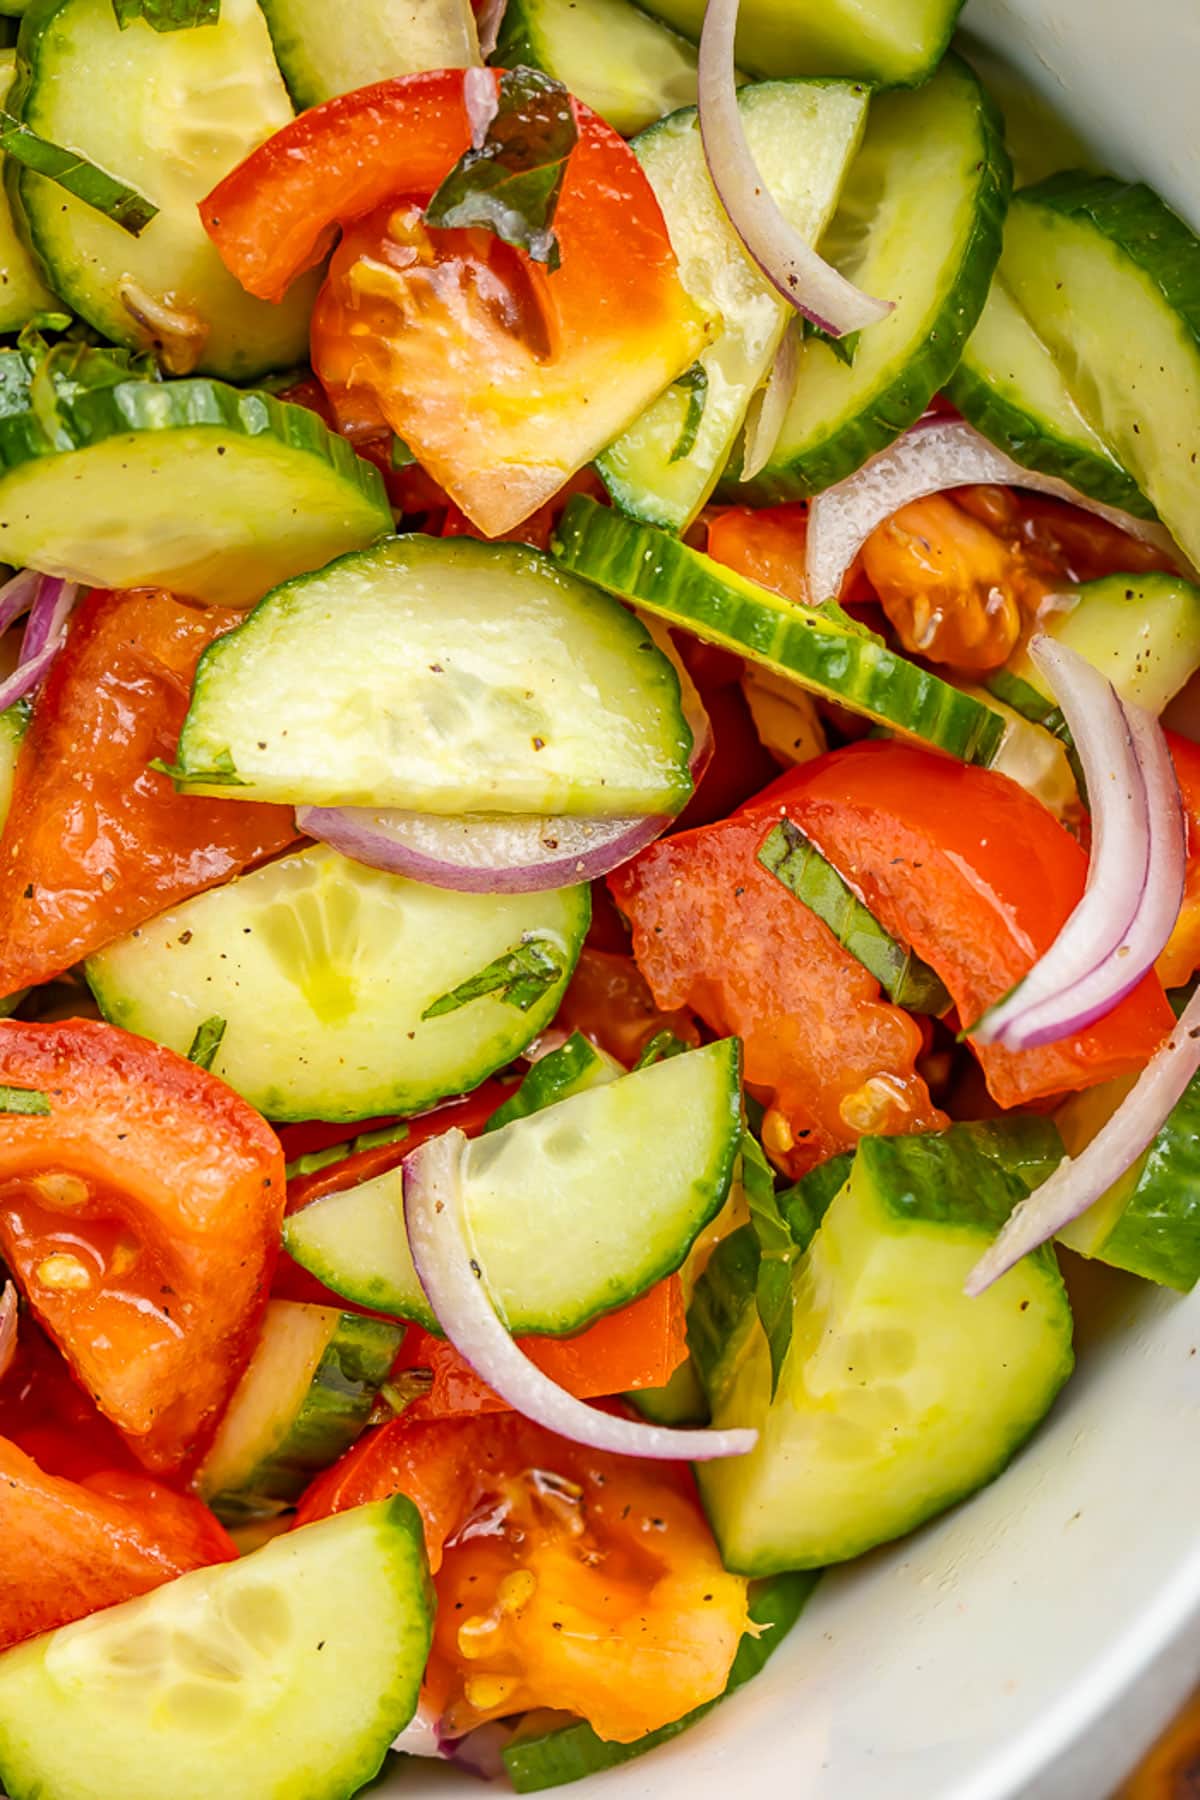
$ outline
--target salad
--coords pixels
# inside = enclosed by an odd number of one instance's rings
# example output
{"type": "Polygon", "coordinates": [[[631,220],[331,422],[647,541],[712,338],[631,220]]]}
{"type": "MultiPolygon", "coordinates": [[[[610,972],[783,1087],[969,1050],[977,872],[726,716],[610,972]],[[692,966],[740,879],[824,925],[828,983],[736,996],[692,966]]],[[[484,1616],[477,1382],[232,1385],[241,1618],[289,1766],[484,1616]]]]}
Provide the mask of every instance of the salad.
{"type": "Polygon", "coordinates": [[[960,0],[509,0],[338,0],[3,0],[0,255],[0,1157],[0,1787],[10,1800],[348,1800],[393,1757],[442,1758],[530,1793],[653,1750],[754,1676],[797,1620],[821,1570],[903,1536],[997,1477],[1039,1426],[1073,1369],[1071,1286],[1081,1258],[1184,1292],[1200,1278],[1200,746],[1187,732],[1200,654],[1200,242],[1152,191],[1107,175],[994,64],[950,44],[960,0]]]}

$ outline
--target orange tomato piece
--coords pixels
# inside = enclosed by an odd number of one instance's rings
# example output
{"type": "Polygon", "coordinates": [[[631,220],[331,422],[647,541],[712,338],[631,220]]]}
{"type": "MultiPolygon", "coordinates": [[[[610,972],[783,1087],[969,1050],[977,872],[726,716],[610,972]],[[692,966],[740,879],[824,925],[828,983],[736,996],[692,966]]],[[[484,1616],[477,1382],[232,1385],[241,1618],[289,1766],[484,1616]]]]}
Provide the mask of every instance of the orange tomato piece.
{"type": "Polygon", "coordinates": [[[82,603],[65,646],[41,690],[18,761],[12,803],[0,843],[0,994],[44,981],[181,899],[225,880],[296,839],[290,808],[178,795],[167,777],[147,767],[152,758],[172,759],[189,700],[194,669],[204,649],[241,617],[231,610],[198,606],[150,589],[116,593],[94,591],[82,603]]]}
{"type": "Polygon", "coordinates": [[[643,973],[632,956],[588,947],[582,953],[555,1020],[554,1029],[569,1033],[577,1029],[620,1062],[631,1068],[653,1037],[665,1029],[694,1047],[701,1040],[694,1018],[681,1006],[660,1010],[643,973]]]}
{"type": "Polygon", "coordinates": [[[1169,730],[1166,735],[1183,799],[1187,823],[1188,851],[1184,899],[1177,922],[1156,966],[1158,975],[1165,988],[1183,987],[1200,966],[1200,745],[1169,730]]]}

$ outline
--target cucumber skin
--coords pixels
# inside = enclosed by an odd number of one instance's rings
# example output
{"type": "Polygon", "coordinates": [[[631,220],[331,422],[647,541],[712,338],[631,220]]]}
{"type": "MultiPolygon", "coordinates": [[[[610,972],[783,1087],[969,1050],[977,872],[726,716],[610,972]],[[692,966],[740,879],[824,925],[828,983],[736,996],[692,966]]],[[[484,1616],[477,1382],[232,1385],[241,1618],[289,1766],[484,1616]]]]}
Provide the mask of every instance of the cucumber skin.
{"type": "Polygon", "coordinates": [[[585,1721],[543,1735],[515,1741],[502,1752],[507,1773],[517,1794],[529,1793],[579,1780],[647,1753],[692,1726],[758,1673],[795,1624],[819,1579],[818,1570],[777,1574],[750,1598],[749,1619],[764,1629],[759,1636],[748,1632],[742,1638],[723,1694],[664,1727],[630,1743],[602,1741],[585,1721]]]}
{"type": "MultiPolygon", "coordinates": [[[[920,86],[933,75],[949,50],[965,0],[948,0],[945,28],[923,61],[904,70],[869,68],[864,62],[849,66],[849,59],[837,67],[797,70],[790,59],[747,55],[741,50],[738,57],[739,66],[762,79],[784,78],[798,74],[862,80],[880,91],[920,86]]],[[[694,29],[687,29],[678,18],[678,8],[669,6],[660,12],[661,0],[648,0],[648,10],[671,28],[698,41],[704,6],[698,6],[694,29]]]]}
{"type": "MultiPolygon", "coordinates": [[[[539,68],[557,79],[558,71],[550,66],[551,60],[539,36],[536,22],[537,0],[510,0],[504,13],[495,50],[487,60],[491,66],[507,69],[523,66],[539,68]]],[[[655,124],[677,107],[692,103],[690,97],[668,100],[652,118],[632,112],[624,118],[605,118],[622,135],[629,137],[655,124]]],[[[629,10],[636,12],[647,27],[655,27],[694,58],[694,49],[687,39],[665,22],[631,4],[629,10]]],[[[601,116],[605,116],[600,107],[592,106],[601,116]]]]}
{"type": "Polygon", "coordinates": [[[1004,225],[1012,190],[1012,165],[1005,145],[1003,121],[997,107],[965,63],[951,51],[951,58],[971,74],[979,95],[980,140],[979,177],[973,227],[961,259],[957,277],[921,349],[911,356],[902,371],[859,412],[799,459],[783,467],[768,466],[746,485],[726,477],[717,490],[719,499],[756,505],[770,505],[810,498],[848,477],[915,423],[958,368],[962,350],[981,315],[1001,253],[1004,225]]]}
{"type": "Polygon", "coordinates": [[[565,567],[621,598],[633,600],[708,639],[809,682],[849,707],[895,726],[965,762],[988,765],[998,750],[1006,728],[1000,716],[864,635],[832,627],[816,613],[787,605],[659,530],[639,524],[581,495],[570,500],[559,526],[553,553],[565,567]],[[889,689],[902,688],[903,707],[889,699],[889,689]]]}

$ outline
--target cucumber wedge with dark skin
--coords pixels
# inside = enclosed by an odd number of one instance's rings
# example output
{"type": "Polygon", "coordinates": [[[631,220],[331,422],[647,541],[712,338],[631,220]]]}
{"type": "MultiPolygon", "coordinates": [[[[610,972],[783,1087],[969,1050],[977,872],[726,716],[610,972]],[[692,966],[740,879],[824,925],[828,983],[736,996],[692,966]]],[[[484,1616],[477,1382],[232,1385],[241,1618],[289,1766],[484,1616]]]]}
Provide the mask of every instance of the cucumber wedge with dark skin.
{"type": "MultiPolygon", "coordinates": [[[[744,0],[740,13],[737,46],[740,65],[763,76],[847,76],[885,86],[908,86],[923,82],[935,71],[947,48],[964,0],[820,0],[820,4],[800,5],[794,0],[744,0]]],[[[693,39],[698,39],[704,18],[704,0],[648,0],[647,9],[693,39]]]]}
{"type": "Polygon", "coordinates": [[[891,314],[859,335],[848,367],[842,350],[811,336],[801,347],[790,406],[773,453],[763,471],[744,487],[736,483],[738,452],[726,476],[722,496],[766,504],[808,498],[846,477],[916,421],[952,374],[986,301],[1000,253],[1012,177],[999,115],[966,62],[951,53],[927,86],[913,93],[877,96],[872,102],[864,143],[851,167],[835,217],[820,246],[824,255],[868,292],[896,303],[891,314]]]}
{"type": "Polygon", "coordinates": [[[567,504],[553,549],[559,563],[598,586],[716,644],[763,665],[813,691],[964,761],[989,764],[998,753],[1006,728],[1003,720],[986,706],[886,648],[881,641],[818,610],[799,607],[650,526],[642,525],[581,495],[567,504]]]}

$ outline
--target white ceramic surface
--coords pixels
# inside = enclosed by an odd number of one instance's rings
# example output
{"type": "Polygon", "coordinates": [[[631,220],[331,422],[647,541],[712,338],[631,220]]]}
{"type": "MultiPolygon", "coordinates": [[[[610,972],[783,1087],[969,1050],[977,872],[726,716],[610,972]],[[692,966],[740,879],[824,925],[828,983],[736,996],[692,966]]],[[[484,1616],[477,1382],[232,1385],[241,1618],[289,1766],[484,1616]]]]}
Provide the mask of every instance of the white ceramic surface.
{"type": "MultiPolygon", "coordinates": [[[[572,1792],[618,1800],[997,1800],[1105,1800],[1200,1676],[1200,1292],[1185,1302],[1122,1280],[1089,1279],[1081,1297],[1080,1368],[1050,1420],[1013,1468],[987,1491],[914,1538],[824,1581],[791,1637],[756,1681],[684,1738],[572,1792]]],[[[1116,168],[1149,179],[1200,227],[1200,0],[971,0],[966,22],[1018,63],[1116,168]]],[[[415,1800],[482,1791],[451,1771],[410,1764],[380,1791],[415,1800]]]]}

